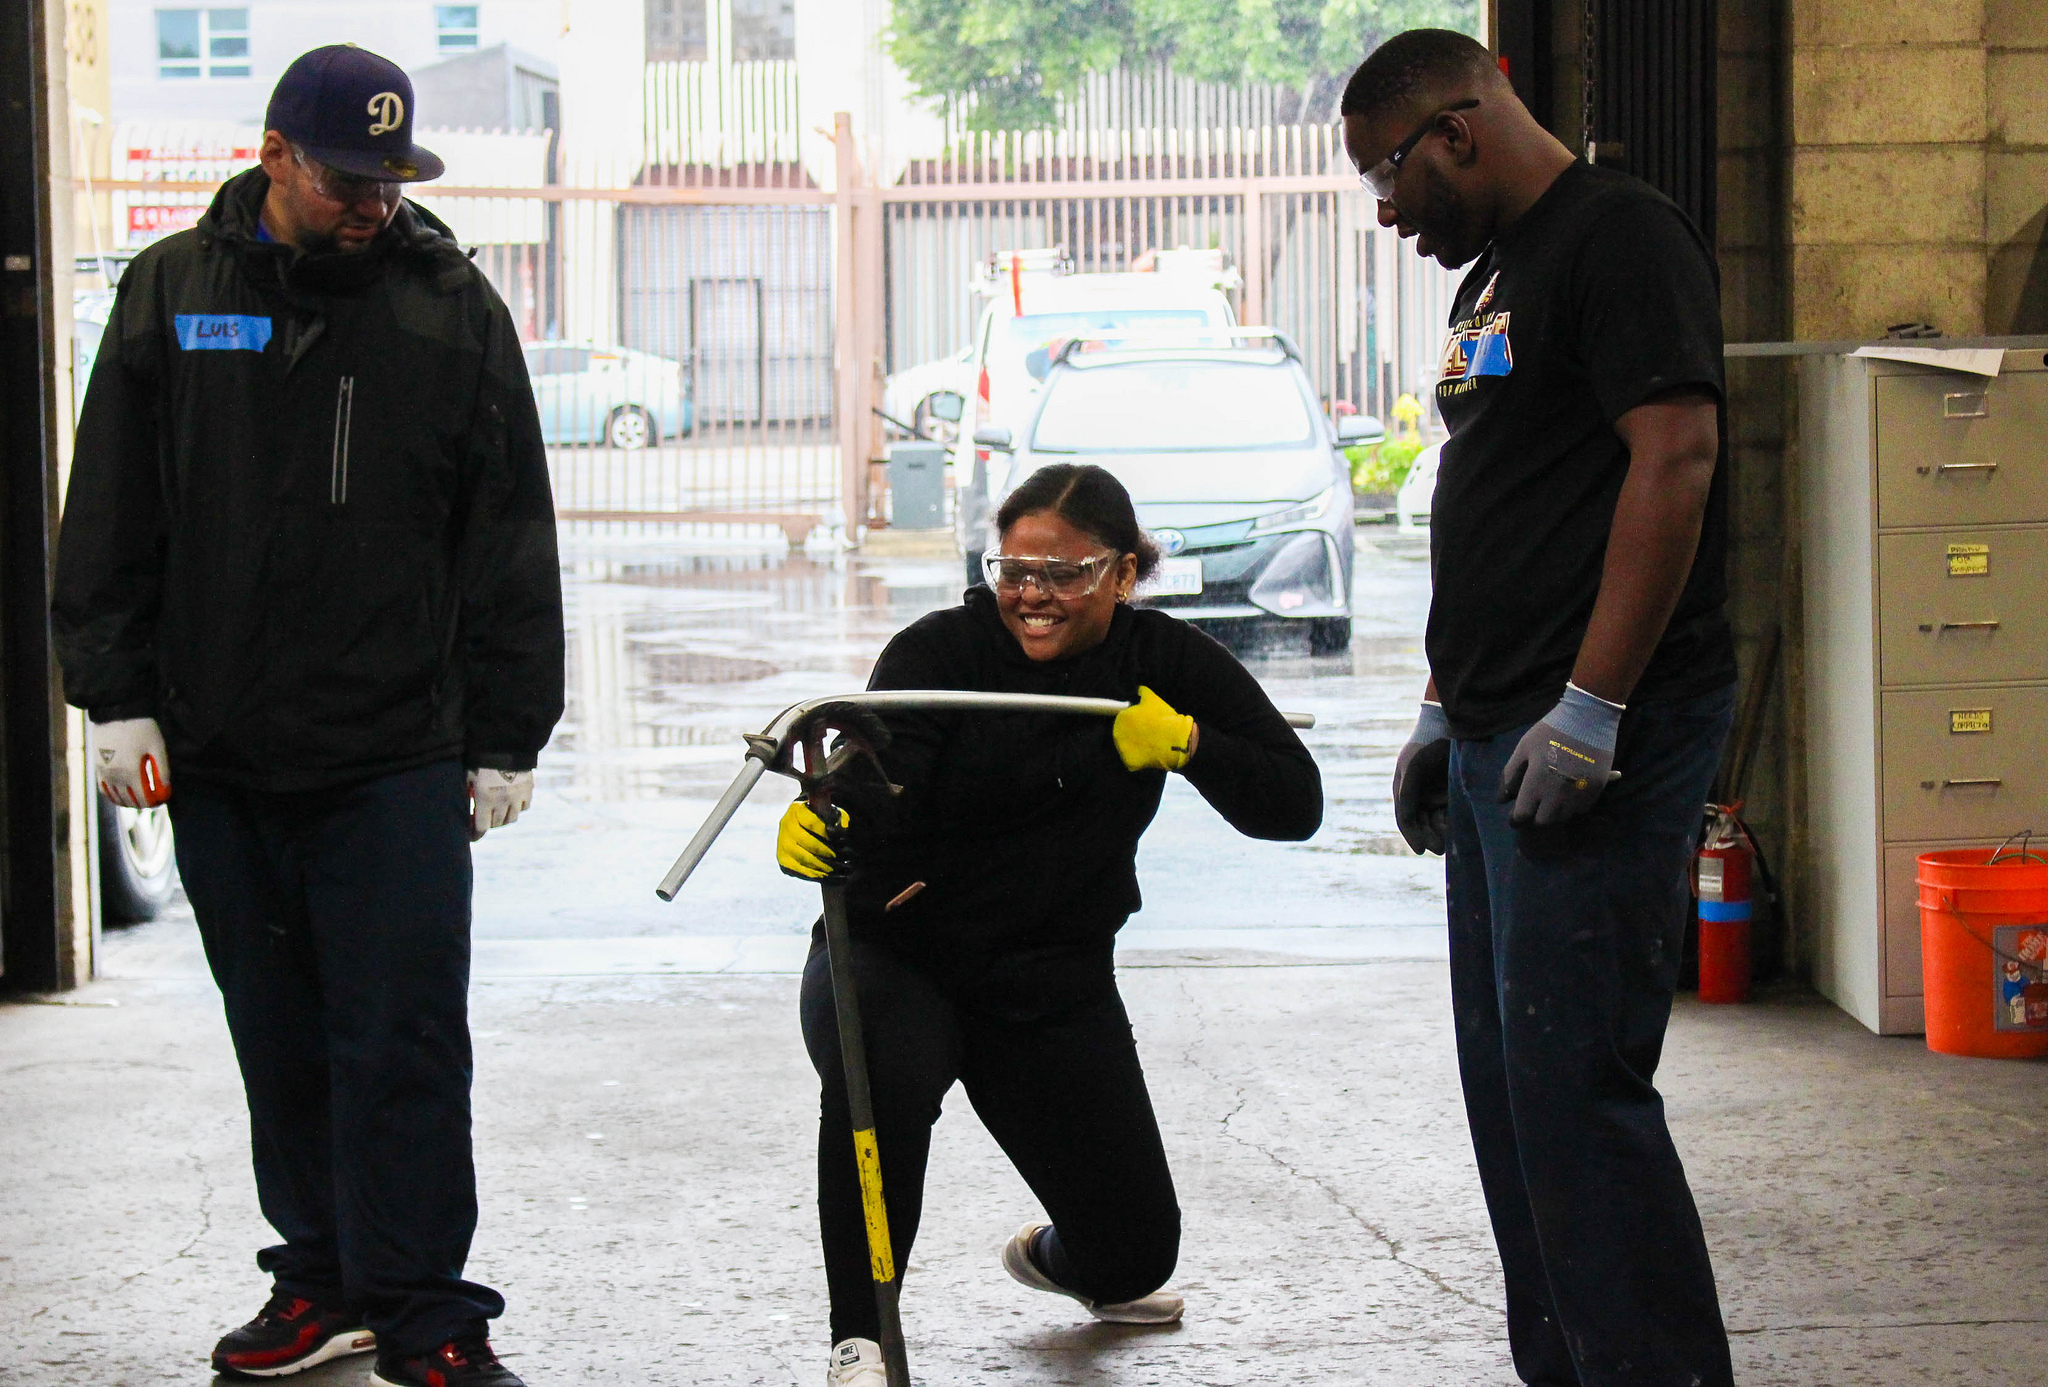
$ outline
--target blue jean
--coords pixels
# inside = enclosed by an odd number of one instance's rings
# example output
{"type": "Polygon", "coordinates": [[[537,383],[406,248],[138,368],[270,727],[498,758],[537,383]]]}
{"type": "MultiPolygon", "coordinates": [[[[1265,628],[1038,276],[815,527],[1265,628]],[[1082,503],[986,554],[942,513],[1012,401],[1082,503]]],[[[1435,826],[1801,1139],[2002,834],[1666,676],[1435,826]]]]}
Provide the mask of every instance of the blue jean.
{"type": "Polygon", "coordinates": [[[170,802],[180,870],[223,1001],[245,1087],[259,1204],[284,1242],[257,1255],[281,1291],[358,1310],[386,1353],[432,1350],[503,1312],[497,1292],[461,1278],[477,1215],[470,1127],[471,1047],[467,1019],[471,880],[466,783],[461,763],[451,760],[338,789],[305,794],[259,793],[181,779],[170,802]]]}
{"type": "Polygon", "coordinates": [[[1696,1209],[1654,1083],[1680,963],[1688,900],[1687,862],[1732,715],[1732,688],[1684,700],[1629,708],[1620,725],[1615,766],[1621,773],[1587,816],[1549,828],[1513,828],[1497,793],[1501,771],[1526,728],[1453,744],[1446,863],[1455,1028],[1464,1096],[1483,1189],[1503,1267],[1511,1349],[1519,1376],[1536,1387],[1728,1387],[1733,1375],[1708,1254],[1696,1209]]]}

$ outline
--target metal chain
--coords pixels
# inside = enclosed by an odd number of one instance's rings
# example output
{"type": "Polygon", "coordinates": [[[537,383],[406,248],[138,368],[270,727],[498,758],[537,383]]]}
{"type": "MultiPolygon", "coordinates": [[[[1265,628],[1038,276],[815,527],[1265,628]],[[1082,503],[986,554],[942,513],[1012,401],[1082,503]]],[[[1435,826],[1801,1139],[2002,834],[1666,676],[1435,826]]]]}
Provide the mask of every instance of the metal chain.
{"type": "Polygon", "coordinates": [[[1597,152],[1594,145],[1596,44],[1595,25],[1595,0],[1582,0],[1582,32],[1581,73],[1582,95],[1581,150],[1588,162],[1592,162],[1597,152]]]}

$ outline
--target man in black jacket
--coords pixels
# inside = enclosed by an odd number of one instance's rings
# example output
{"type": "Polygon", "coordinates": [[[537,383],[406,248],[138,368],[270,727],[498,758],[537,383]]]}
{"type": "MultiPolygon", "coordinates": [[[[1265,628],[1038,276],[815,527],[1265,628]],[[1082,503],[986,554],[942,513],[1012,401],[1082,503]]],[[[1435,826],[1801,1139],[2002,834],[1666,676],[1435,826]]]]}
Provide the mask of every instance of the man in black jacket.
{"type": "Polygon", "coordinates": [[[69,700],[89,712],[102,791],[120,803],[170,805],[180,863],[246,1082],[259,1203],[283,1241],[257,1255],[275,1288],[259,1316],[219,1341],[213,1366],[236,1376],[280,1376],[375,1347],[377,1381],[396,1387],[517,1387],[485,1336],[503,1299],[461,1275],[477,1216],[468,1095],[469,843],[528,807],[534,763],[562,709],[564,648],[552,502],[535,407],[509,312],[436,218],[399,197],[403,183],[440,175],[441,161],[412,143],[412,87],[399,67],[351,45],[308,52],[281,77],[267,113],[260,164],[226,183],[196,227],[150,246],[127,269],[85,399],[62,533],[52,618],[69,700]]]}

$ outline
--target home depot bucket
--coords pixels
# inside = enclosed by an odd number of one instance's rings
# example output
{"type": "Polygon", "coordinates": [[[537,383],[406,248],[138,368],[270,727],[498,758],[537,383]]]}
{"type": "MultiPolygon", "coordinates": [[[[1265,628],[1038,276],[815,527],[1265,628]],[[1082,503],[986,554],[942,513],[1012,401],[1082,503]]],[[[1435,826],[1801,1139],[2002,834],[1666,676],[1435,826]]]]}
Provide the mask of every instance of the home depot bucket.
{"type": "Polygon", "coordinates": [[[1919,855],[1917,877],[1921,921],[1927,1044],[1931,1050],[1954,1055],[1996,1058],[2030,1058],[2048,1055],[2048,860],[2039,853],[1979,848],[1931,852],[1919,855]]]}

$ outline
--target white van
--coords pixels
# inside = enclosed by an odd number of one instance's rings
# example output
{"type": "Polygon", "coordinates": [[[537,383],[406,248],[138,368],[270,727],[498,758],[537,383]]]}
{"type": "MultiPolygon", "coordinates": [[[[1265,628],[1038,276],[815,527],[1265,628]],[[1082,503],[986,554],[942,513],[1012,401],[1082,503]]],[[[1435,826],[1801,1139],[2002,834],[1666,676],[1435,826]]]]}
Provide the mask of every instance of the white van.
{"type": "Polygon", "coordinates": [[[1129,273],[1071,274],[1058,250],[991,254],[976,288],[988,299],[979,317],[965,373],[974,383],[954,448],[955,524],[969,584],[981,581],[980,556],[993,540],[987,450],[972,446],[974,429],[993,426],[1018,429],[1029,417],[1057,349],[1069,339],[1106,334],[1143,337],[1158,329],[1168,339],[1196,329],[1235,327],[1235,316],[1224,290],[1239,282],[1218,251],[1149,251],[1129,273]]]}

